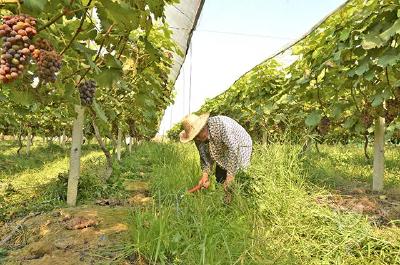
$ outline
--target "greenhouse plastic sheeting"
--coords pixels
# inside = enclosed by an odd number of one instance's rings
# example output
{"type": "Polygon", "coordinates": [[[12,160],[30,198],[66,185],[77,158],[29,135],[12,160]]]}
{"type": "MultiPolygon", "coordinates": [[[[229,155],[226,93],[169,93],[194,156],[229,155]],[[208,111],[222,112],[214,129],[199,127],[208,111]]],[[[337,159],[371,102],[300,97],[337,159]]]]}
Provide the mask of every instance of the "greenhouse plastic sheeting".
{"type": "Polygon", "coordinates": [[[179,4],[170,5],[166,7],[166,20],[170,28],[173,32],[173,37],[174,41],[178,44],[181,50],[184,54],[183,58],[176,54],[173,55],[174,64],[173,65],[172,70],[169,76],[169,81],[175,82],[179,74],[182,65],[185,59],[190,43],[193,32],[195,28],[203,6],[204,4],[204,0],[181,0],[179,4]]]}

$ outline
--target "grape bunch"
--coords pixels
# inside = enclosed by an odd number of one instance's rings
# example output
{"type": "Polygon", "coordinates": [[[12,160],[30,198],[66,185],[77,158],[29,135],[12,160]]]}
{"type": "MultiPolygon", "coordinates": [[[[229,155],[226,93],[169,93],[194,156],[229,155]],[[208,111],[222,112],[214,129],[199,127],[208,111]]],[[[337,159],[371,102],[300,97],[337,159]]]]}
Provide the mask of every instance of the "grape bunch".
{"type": "Polygon", "coordinates": [[[54,49],[53,47],[48,40],[44,39],[40,38],[42,39],[37,40],[34,45],[35,45],[35,49],[32,56],[34,59],[38,60],[40,55],[41,51],[53,51],[54,49]]]}
{"type": "Polygon", "coordinates": [[[61,66],[61,56],[54,51],[51,51],[41,50],[37,63],[38,67],[38,75],[41,80],[45,83],[55,82],[56,80],[56,73],[60,70],[61,66]]]}
{"type": "Polygon", "coordinates": [[[3,16],[3,24],[0,25],[0,36],[3,42],[0,54],[0,82],[7,83],[13,81],[22,74],[26,64],[28,61],[30,56],[35,49],[35,46],[31,44],[31,40],[35,36],[37,32],[35,27],[36,23],[35,19],[26,15],[17,15],[13,16],[3,16]]]}
{"type": "Polygon", "coordinates": [[[88,80],[79,84],[79,89],[80,97],[82,105],[89,106],[92,104],[96,88],[96,82],[93,80],[88,80]]]}
{"type": "Polygon", "coordinates": [[[394,94],[396,99],[400,99],[400,87],[396,87],[394,90],[394,94]]]}
{"type": "Polygon", "coordinates": [[[50,51],[54,50],[54,48],[52,44],[47,40],[42,38],[41,38],[37,40],[36,39],[35,45],[36,49],[48,51],[50,51]]]}
{"type": "Polygon", "coordinates": [[[318,130],[321,135],[326,135],[328,132],[330,128],[331,122],[329,118],[325,116],[323,116],[318,126],[318,130]]]}
{"type": "Polygon", "coordinates": [[[385,122],[386,121],[387,124],[391,123],[394,119],[398,117],[400,109],[400,101],[397,99],[390,99],[386,101],[385,122]]]}
{"type": "Polygon", "coordinates": [[[40,79],[44,81],[44,83],[56,82],[56,73],[60,70],[61,66],[62,56],[58,55],[49,41],[44,39],[40,39],[35,42],[35,49],[32,56],[37,61],[38,71],[38,75],[40,79]]]}
{"type": "Polygon", "coordinates": [[[367,129],[372,126],[374,119],[374,118],[371,114],[371,112],[369,108],[364,108],[361,112],[361,122],[366,129],[367,129]]]}

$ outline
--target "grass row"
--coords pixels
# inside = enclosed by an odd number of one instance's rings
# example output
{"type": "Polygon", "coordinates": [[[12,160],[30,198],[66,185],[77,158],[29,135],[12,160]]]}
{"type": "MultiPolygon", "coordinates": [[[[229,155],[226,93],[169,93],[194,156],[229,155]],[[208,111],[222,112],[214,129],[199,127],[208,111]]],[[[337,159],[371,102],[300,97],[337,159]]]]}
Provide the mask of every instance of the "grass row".
{"type": "MultiPolygon", "coordinates": [[[[186,194],[180,199],[185,189],[194,185],[199,175],[198,159],[193,146],[146,144],[140,148],[136,154],[125,159],[121,168],[128,165],[139,156],[152,163],[151,174],[152,191],[155,197],[155,203],[152,208],[134,211],[131,217],[131,252],[138,252],[145,256],[151,264],[395,264],[400,263],[399,228],[378,229],[370,224],[365,216],[351,213],[336,212],[327,207],[316,204],[313,197],[325,187],[316,185],[336,178],[327,162],[332,158],[311,153],[305,158],[299,158],[299,148],[287,145],[256,146],[252,161],[252,165],[247,172],[239,177],[239,183],[233,203],[227,206],[222,201],[223,192],[220,187],[193,195],[186,194]],[[325,166],[329,174],[314,173],[319,166],[325,166]],[[320,182],[314,181],[317,175],[321,178],[320,182]]],[[[340,160],[346,160],[338,149],[330,146],[328,153],[340,160]]],[[[342,178],[352,178],[352,173],[350,169],[342,178]]],[[[349,152],[349,148],[343,147],[349,152]]]]}
{"type": "MultiPolygon", "coordinates": [[[[124,255],[139,254],[146,258],[149,264],[355,264],[400,264],[400,229],[395,227],[377,228],[370,224],[365,216],[352,213],[338,212],[316,203],[314,198],[319,194],[344,186],[357,184],[370,185],[371,163],[363,158],[362,147],[352,146],[321,146],[321,153],[309,152],[303,157],[299,156],[300,148],[286,144],[255,147],[251,168],[239,175],[233,202],[229,205],[223,204],[223,192],[219,184],[192,196],[184,192],[197,183],[200,172],[196,150],[193,145],[144,143],[136,147],[133,154],[125,156],[120,164],[115,164],[113,177],[105,184],[100,177],[105,166],[103,155],[93,146],[85,146],[83,152],[82,175],[79,188],[79,204],[101,197],[123,196],[123,180],[127,178],[150,180],[154,203],[150,208],[133,208],[128,220],[130,227],[130,244],[123,246],[124,255]]],[[[64,205],[66,190],[66,172],[68,164],[68,151],[56,146],[34,146],[30,157],[18,157],[14,155],[16,147],[9,143],[0,143],[0,185],[11,184],[12,189],[3,189],[0,193],[0,214],[3,220],[32,211],[47,210],[64,205]]],[[[400,169],[396,162],[399,152],[396,148],[389,148],[387,152],[388,159],[385,183],[390,188],[400,185],[399,175],[400,169]]]]}

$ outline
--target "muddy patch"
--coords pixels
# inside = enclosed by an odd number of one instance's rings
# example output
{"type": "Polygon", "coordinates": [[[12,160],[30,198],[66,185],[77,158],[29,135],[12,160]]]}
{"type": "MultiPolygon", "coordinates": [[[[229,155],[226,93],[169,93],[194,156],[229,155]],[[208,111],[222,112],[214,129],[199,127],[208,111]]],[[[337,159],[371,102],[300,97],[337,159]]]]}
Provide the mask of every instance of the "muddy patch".
{"type": "Polygon", "coordinates": [[[400,226],[400,190],[389,190],[382,193],[377,193],[365,188],[354,188],[350,190],[337,190],[327,195],[320,195],[315,198],[317,203],[326,205],[335,210],[345,212],[352,212],[366,215],[371,222],[378,226],[400,226]]]}
{"type": "MultiPolygon", "coordinates": [[[[64,209],[34,217],[24,223],[23,228],[7,243],[8,254],[1,264],[36,264],[46,265],[61,264],[131,264],[121,251],[129,242],[128,223],[128,217],[133,208],[127,207],[115,207],[87,206],[81,207],[64,209]]],[[[12,228],[12,224],[7,225],[9,226],[2,229],[2,235],[7,234],[12,228]]]]}
{"type": "Polygon", "coordinates": [[[148,181],[126,180],[123,184],[128,196],[123,199],[106,198],[95,201],[95,205],[89,205],[80,207],[61,209],[52,212],[31,217],[25,220],[16,220],[0,227],[0,240],[10,235],[6,245],[0,247],[0,264],[17,265],[34,265],[93,264],[148,264],[144,258],[136,254],[128,254],[126,247],[129,243],[129,235],[128,222],[130,213],[152,204],[153,200],[150,195],[148,181]],[[2,256],[1,250],[6,250],[7,254],[2,256]]]}
{"type": "Polygon", "coordinates": [[[149,184],[147,181],[143,181],[131,180],[128,179],[124,181],[123,185],[125,190],[129,192],[136,193],[145,193],[149,191],[149,184]]]}
{"type": "Polygon", "coordinates": [[[104,198],[100,199],[95,202],[97,205],[104,206],[111,206],[109,207],[118,206],[128,206],[143,207],[151,205],[154,202],[149,190],[149,183],[145,181],[131,180],[128,179],[124,181],[123,186],[124,190],[126,191],[128,195],[125,199],[115,198],[104,198]]]}

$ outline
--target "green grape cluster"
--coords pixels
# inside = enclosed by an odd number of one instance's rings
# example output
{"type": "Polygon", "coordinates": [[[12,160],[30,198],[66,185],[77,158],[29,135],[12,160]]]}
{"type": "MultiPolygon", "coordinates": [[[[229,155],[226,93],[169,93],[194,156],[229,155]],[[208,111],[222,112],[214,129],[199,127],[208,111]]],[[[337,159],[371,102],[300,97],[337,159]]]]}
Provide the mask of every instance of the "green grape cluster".
{"type": "Polygon", "coordinates": [[[36,20],[30,16],[24,15],[17,15],[13,16],[5,16],[2,18],[3,22],[0,26],[0,36],[3,42],[0,53],[0,82],[5,83],[11,82],[18,78],[23,72],[26,64],[35,49],[35,46],[31,44],[31,40],[37,33],[35,26],[36,24],[36,20]]]}

